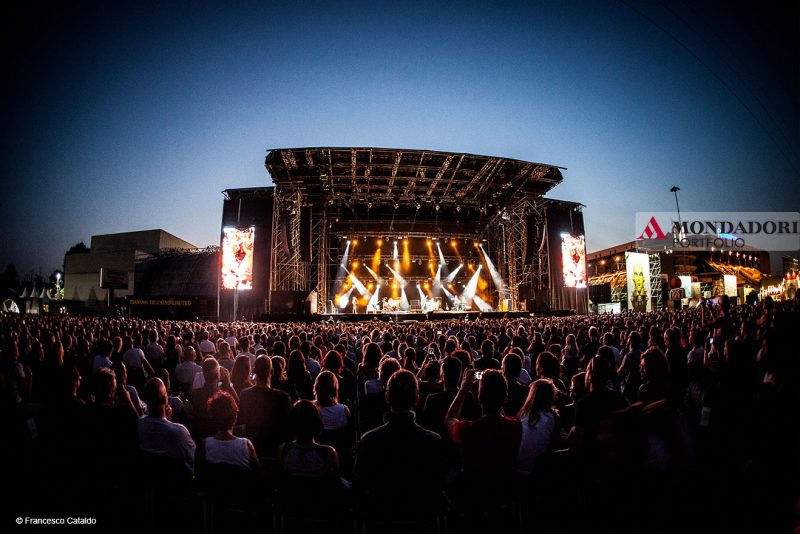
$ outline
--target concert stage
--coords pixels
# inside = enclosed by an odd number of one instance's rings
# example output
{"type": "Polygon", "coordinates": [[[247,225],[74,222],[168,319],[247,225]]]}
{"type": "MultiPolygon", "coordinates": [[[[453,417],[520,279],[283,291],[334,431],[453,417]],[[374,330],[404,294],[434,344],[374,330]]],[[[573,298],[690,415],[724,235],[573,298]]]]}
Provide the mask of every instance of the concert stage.
{"type": "Polygon", "coordinates": [[[583,250],[564,246],[568,239],[583,244],[582,204],[543,197],[564,179],[558,166],[500,157],[434,151],[360,147],[306,147],[270,149],[264,162],[275,187],[225,191],[222,231],[228,238],[223,247],[229,261],[222,263],[225,275],[242,277],[241,281],[223,284],[218,297],[219,318],[271,316],[294,321],[301,316],[310,320],[435,320],[451,318],[530,316],[523,310],[570,309],[587,312],[587,290],[566,283],[572,264],[582,265],[583,250]],[[385,312],[385,305],[390,304],[406,313],[385,312]],[[476,311],[445,313],[462,306],[476,311]],[[562,257],[573,262],[563,267],[562,257]],[[368,309],[383,312],[359,314],[368,309]]]}

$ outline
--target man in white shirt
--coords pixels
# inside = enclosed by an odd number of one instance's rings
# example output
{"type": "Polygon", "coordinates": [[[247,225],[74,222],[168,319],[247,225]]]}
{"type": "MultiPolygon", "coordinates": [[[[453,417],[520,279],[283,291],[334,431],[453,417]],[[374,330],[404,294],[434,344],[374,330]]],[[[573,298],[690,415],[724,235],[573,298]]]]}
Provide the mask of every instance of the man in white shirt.
{"type": "Polygon", "coordinates": [[[158,334],[156,330],[151,330],[148,337],[149,341],[148,345],[145,348],[145,353],[147,360],[155,367],[160,367],[164,365],[165,353],[164,349],[158,342],[158,334]]]}
{"type": "Polygon", "coordinates": [[[124,346],[130,346],[130,348],[122,354],[122,360],[129,371],[137,368],[146,372],[148,376],[152,376],[154,372],[153,368],[145,357],[144,351],[140,347],[141,337],[126,337],[123,342],[124,346]]]}
{"type": "Polygon", "coordinates": [[[256,358],[255,354],[254,354],[249,351],[250,345],[250,340],[247,336],[243,336],[243,337],[239,339],[239,344],[240,350],[236,357],[244,355],[248,357],[251,362],[251,368],[254,366],[256,358]]]}
{"type": "Polygon", "coordinates": [[[183,460],[189,472],[193,472],[196,446],[188,430],[182,425],[170,421],[171,411],[169,407],[166,388],[163,382],[158,378],[152,378],[145,384],[144,397],[148,407],[148,415],[139,418],[138,425],[139,447],[143,452],[154,455],[183,460]]]}
{"type": "Polygon", "coordinates": [[[199,344],[199,348],[201,355],[212,354],[216,353],[216,347],[214,343],[208,339],[208,332],[202,331],[200,335],[201,339],[199,344]]]}
{"type": "Polygon", "coordinates": [[[182,362],[175,367],[175,380],[180,384],[180,390],[187,394],[188,394],[197,374],[202,372],[202,367],[195,362],[196,353],[193,347],[187,346],[184,350],[182,362]]]}

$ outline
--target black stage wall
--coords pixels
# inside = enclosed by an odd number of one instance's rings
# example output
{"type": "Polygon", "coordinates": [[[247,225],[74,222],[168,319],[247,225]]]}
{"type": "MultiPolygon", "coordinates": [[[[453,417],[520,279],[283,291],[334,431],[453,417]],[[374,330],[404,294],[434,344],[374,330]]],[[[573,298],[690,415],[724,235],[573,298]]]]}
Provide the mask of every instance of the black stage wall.
{"type": "MultiPolygon", "coordinates": [[[[250,320],[260,317],[266,310],[266,301],[270,285],[270,271],[272,240],[272,225],[274,198],[274,187],[230,190],[225,191],[226,197],[224,201],[221,228],[230,227],[255,227],[254,240],[253,284],[252,290],[239,290],[236,317],[250,320]]],[[[220,289],[219,320],[224,321],[234,320],[234,290],[220,289]]],[[[216,269],[218,280],[220,266],[216,269]]],[[[219,242],[222,243],[222,229],[219,242]]]]}
{"type": "Polygon", "coordinates": [[[588,297],[587,288],[577,289],[564,287],[562,255],[562,234],[566,233],[574,236],[585,235],[584,222],[580,204],[561,201],[550,201],[546,209],[547,231],[550,279],[550,298],[549,305],[551,309],[575,310],[578,314],[584,314],[588,312],[588,297]]]}

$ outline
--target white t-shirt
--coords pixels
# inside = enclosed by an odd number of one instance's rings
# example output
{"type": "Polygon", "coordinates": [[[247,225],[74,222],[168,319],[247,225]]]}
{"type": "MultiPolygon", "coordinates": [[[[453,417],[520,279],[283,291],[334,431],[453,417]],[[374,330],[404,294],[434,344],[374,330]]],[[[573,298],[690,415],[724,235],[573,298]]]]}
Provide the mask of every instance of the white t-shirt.
{"type": "Polygon", "coordinates": [[[216,348],[213,342],[207,339],[200,342],[199,347],[201,353],[212,354],[216,353],[216,348]]]}
{"type": "Polygon", "coordinates": [[[348,421],[346,407],[342,404],[338,403],[332,406],[322,406],[317,404],[320,411],[323,424],[323,429],[332,430],[348,427],[348,421]]]}
{"type": "Polygon", "coordinates": [[[534,467],[536,462],[540,456],[550,450],[554,438],[554,434],[560,430],[556,428],[556,419],[552,412],[548,411],[542,411],[538,420],[531,426],[526,415],[520,419],[522,431],[522,437],[518,453],[517,466],[517,472],[528,475],[532,473],[534,467]]]}
{"type": "Polygon", "coordinates": [[[518,380],[519,383],[524,386],[529,386],[532,381],[532,379],[528,371],[523,368],[520,373],[518,380]]]}
{"type": "Polygon", "coordinates": [[[250,467],[250,456],[247,443],[248,439],[238,437],[231,440],[220,440],[213,436],[204,439],[205,455],[206,462],[220,464],[220,463],[231,464],[246,467],[250,467]]]}
{"type": "Polygon", "coordinates": [[[703,364],[705,359],[705,352],[703,346],[693,348],[688,354],[687,357],[687,363],[689,364],[696,363],[703,364]]]}
{"type": "Polygon", "coordinates": [[[143,361],[145,358],[144,352],[138,348],[132,348],[123,353],[122,360],[126,367],[131,368],[136,367],[140,368],[143,367],[143,361]]]}
{"type": "Polygon", "coordinates": [[[105,368],[111,368],[112,364],[111,360],[105,356],[99,355],[95,355],[93,362],[93,371],[97,371],[98,369],[105,368]]]}

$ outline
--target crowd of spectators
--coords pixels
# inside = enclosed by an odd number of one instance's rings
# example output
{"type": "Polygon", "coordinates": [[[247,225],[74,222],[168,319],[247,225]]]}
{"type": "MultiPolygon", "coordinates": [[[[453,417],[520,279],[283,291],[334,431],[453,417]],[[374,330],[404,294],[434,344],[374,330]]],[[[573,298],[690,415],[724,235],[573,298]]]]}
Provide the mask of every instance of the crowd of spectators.
{"type": "Polygon", "coordinates": [[[633,530],[637,531],[710,530],[789,531],[797,526],[800,489],[800,311],[771,302],[735,307],[726,299],[688,310],[612,315],[394,322],[228,323],[10,314],[0,316],[0,387],[6,481],[15,516],[86,515],[103,518],[109,528],[127,528],[143,516],[141,491],[168,482],[164,462],[183,471],[187,480],[164,505],[187,529],[199,516],[192,504],[199,491],[191,483],[221,464],[232,468],[213,483],[235,489],[244,475],[263,485],[265,500],[281,501],[281,492],[302,487],[300,501],[308,511],[335,503],[337,514],[378,519],[447,515],[453,530],[633,530]]]}

